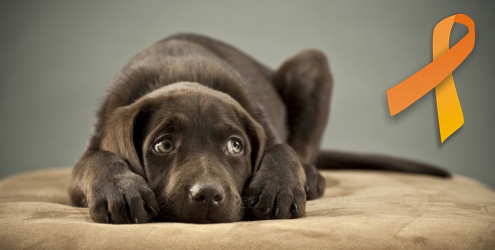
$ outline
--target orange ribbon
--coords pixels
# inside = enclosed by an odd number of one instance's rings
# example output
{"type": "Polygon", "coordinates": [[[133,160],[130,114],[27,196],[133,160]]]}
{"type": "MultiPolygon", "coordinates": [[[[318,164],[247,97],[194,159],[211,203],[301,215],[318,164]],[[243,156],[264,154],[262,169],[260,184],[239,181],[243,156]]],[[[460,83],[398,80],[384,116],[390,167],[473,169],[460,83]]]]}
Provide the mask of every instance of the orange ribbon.
{"type": "Polygon", "coordinates": [[[459,101],[453,78],[452,73],[470,53],[474,47],[475,39],[475,28],[473,20],[464,14],[457,14],[446,18],[441,21],[435,26],[433,34],[433,61],[422,69],[402,82],[387,91],[390,114],[393,116],[400,112],[412,104],[431,90],[435,88],[439,126],[441,141],[442,143],[451,135],[463,125],[464,121],[462,110],[459,101]],[[464,24],[469,30],[468,34],[459,41],[459,42],[449,49],[450,32],[454,22],[464,24]]]}

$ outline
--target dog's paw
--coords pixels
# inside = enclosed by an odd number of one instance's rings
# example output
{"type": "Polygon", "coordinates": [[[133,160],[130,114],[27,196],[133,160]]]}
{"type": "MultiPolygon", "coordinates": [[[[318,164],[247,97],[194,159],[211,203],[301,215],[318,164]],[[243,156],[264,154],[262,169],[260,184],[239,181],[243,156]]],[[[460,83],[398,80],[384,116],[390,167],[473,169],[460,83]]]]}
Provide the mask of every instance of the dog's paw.
{"type": "Polygon", "coordinates": [[[318,198],[322,196],[323,196],[325,190],[326,182],[325,184],[325,179],[323,177],[316,168],[315,166],[311,165],[305,165],[304,168],[306,176],[306,180],[305,189],[307,199],[310,200],[318,198]]]}
{"type": "Polygon", "coordinates": [[[159,207],[153,191],[149,187],[145,180],[140,176],[131,172],[116,175],[108,179],[93,183],[87,196],[88,205],[92,219],[96,222],[117,224],[144,223],[148,222],[155,218],[159,211],[159,207]]]}
{"type": "Polygon", "coordinates": [[[260,169],[254,174],[250,183],[245,191],[247,214],[247,218],[256,220],[269,219],[279,219],[298,218],[304,216],[306,204],[306,196],[303,185],[303,174],[302,167],[292,149],[285,145],[276,146],[265,153],[260,169]],[[287,154],[287,148],[290,148],[287,154]]]}
{"type": "Polygon", "coordinates": [[[306,199],[304,189],[299,185],[295,185],[284,183],[284,181],[274,181],[273,178],[267,178],[259,177],[249,186],[246,193],[248,197],[246,208],[249,210],[247,212],[250,219],[260,220],[267,219],[279,219],[298,218],[304,216],[305,212],[306,199]]]}

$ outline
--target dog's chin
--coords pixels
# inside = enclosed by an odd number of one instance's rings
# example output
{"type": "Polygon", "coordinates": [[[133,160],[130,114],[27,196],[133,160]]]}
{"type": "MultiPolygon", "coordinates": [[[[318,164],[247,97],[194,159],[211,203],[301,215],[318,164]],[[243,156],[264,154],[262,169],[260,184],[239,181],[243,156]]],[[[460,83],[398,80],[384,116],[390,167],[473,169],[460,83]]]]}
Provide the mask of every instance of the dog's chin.
{"type": "Polygon", "coordinates": [[[211,215],[207,215],[199,216],[194,214],[190,214],[182,212],[174,213],[169,211],[168,213],[160,213],[159,218],[161,221],[168,222],[177,222],[186,223],[203,224],[226,223],[236,222],[242,220],[244,216],[244,209],[240,208],[237,212],[229,213],[218,213],[211,215]]]}

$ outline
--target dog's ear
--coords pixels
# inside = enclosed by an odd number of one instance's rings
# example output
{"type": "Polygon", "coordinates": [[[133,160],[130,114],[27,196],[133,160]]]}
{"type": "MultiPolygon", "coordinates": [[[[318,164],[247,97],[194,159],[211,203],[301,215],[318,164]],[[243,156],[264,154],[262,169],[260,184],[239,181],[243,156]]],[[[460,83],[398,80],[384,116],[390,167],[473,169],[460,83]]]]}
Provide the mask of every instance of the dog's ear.
{"type": "Polygon", "coordinates": [[[244,126],[246,130],[247,136],[249,137],[251,148],[250,156],[253,173],[259,168],[263,155],[265,147],[266,141],[266,134],[262,126],[253,118],[248,114],[243,116],[244,122],[244,126]]]}
{"type": "Polygon", "coordinates": [[[143,142],[147,121],[149,117],[149,106],[143,103],[134,103],[134,104],[117,108],[110,116],[107,121],[101,146],[102,149],[119,155],[127,160],[133,172],[146,178],[144,169],[142,165],[142,152],[141,145],[143,142]]]}

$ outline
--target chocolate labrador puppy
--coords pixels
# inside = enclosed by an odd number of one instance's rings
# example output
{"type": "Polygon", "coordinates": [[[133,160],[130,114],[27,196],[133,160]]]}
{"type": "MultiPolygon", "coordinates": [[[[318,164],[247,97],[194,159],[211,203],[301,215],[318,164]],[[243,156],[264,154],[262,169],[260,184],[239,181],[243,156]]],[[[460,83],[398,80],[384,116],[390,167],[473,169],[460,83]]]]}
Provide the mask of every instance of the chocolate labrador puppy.
{"type": "Polygon", "coordinates": [[[319,152],[319,146],[329,113],[332,80],[325,54],[315,50],[306,50],[290,58],[278,70],[273,71],[231,46],[202,36],[186,34],[172,36],[153,45],[135,56],[116,76],[104,103],[97,114],[97,122],[87,150],[73,170],[69,191],[72,205],[88,207],[93,220],[102,223],[145,223],[157,218],[167,221],[202,223],[231,222],[246,219],[275,219],[298,218],[304,216],[306,200],[323,196],[326,182],[315,167],[331,169],[348,168],[392,170],[441,176],[449,176],[447,172],[427,165],[388,157],[331,152],[319,152]]]}

